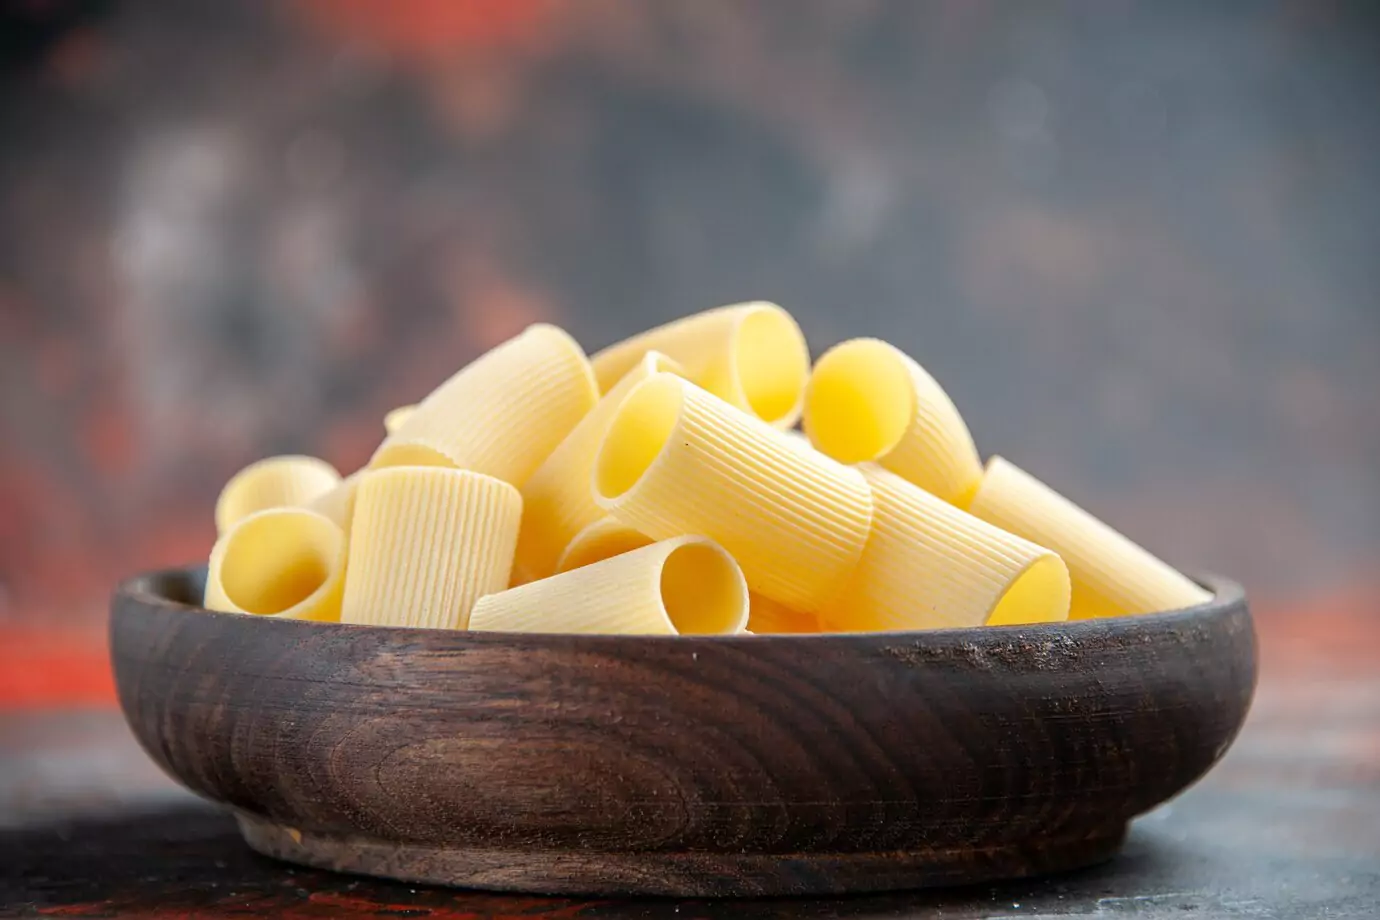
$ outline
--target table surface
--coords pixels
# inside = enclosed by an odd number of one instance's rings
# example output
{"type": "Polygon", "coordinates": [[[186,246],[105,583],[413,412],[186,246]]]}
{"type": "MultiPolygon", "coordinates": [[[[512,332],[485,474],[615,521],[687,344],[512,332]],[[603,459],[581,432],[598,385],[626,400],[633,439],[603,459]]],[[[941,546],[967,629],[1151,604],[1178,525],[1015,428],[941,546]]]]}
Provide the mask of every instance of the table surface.
{"type": "Polygon", "coordinates": [[[248,851],[227,815],[176,787],[156,770],[130,738],[117,712],[87,711],[0,715],[0,917],[193,917],[494,918],[878,918],[1117,917],[1372,918],[1380,914],[1380,603],[1367,591],[1257,617],[1262,643],[1262,680],[1251,716],[1235,747],[1211,774],[1186,794],[1137,821],[1122,855],[1103,866],[1044,879],[959,889],[843,898],[730,901],[554,899],[486,894],[390,883],[286,866],[248,851]]]}

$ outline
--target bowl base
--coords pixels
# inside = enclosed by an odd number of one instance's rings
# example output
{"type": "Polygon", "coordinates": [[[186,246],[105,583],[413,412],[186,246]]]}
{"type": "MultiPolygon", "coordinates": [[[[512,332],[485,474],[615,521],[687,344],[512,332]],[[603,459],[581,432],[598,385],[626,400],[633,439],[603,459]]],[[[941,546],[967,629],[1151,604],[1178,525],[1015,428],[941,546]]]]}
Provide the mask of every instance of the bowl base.
{"type": "Polygon", "coordinates": [[[434,847],[311,833],[242,814],[237,818],[244,838],[253,849],[270,857],[313,867],[406,881],[476,889],[555,895],[645,895],[691,897],[738,897],[836,894],[922,888],[1012,879],[1085,867],[1111,858],[1119,849],[1127,832],[1124,824],[1069,838],[1032,838],[1002,847],[872,852],[784,854],[732,854],[705,852],[620,852],[434,847]]]}

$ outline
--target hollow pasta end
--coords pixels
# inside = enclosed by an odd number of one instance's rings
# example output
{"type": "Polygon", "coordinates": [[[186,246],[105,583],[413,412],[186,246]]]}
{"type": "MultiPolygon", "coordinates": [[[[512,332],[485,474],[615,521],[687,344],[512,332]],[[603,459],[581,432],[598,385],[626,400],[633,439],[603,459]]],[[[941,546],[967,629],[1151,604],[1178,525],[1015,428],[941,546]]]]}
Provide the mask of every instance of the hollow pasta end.
{"type": "Polygon", "coordinates": [[[837,346],[824,354],[815,365],[805,397],[804,427],[813,444],[824,453],[841,462],[857,463],[882,458],[900,442],[912,420],[914,412],[914,396],[910,370],[906,358],[890,345],[875,339],[856,339],[837,346]]]}

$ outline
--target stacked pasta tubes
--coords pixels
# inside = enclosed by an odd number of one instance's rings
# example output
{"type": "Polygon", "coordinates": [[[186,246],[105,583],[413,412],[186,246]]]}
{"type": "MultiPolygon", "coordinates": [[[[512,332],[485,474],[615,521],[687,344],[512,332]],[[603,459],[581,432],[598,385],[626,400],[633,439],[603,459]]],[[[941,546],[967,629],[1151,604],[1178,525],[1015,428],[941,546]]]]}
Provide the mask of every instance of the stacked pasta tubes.
{"type": "Polygon", "coordinates": [[[791,428],[799,417],[804,388],[809,374],[809,354],[805,339],[794,319],[783,308],[769,302],[750,302],[709,310],[659,327],[600,351],[592,360],[601,389],[608,392],[649,351],[659,351],[680,365],[688,379],[739,409],[779,428],[791,428]]]}
{"type": "Polygon", "coordinates": [[[664,371],[679,372],[679,367],[665,355],[652,351],[644,354],[624,376],[574,428],[522,486],[523,520],[514,566],[522,582],[554,574],[562,552],[578,531],[605,516],[594,500],[590,484],[596,454],[620,404],[637,384],[653,374],[664,371]]]}
{"type": "Polygon", "coordinates": [[[825,352],[813,367],[797,323],[778,305],[755,302],[717,308],[652,330],[598,352],[592,359],[562,329],[539,323],[467,365],[422,399],[387,413],[383,440],[366,467],[343,479],[328,463],[308,457],[277,457],[249,466],[229,481],[216,506],[219,537],[208,569],[206,607],[228,613],[382,626],[513,632],[775,635],[1005,626],[1146,613],[1203,603],[1209,593],[1119,533],[1000,457],[983,466],[965,420],[937,381],[905,353],[877,339],[852,339],[825,352]],[[789,430],[803,416],[804,433],[789,430]]]}
{"type": "Polygon", "coordinates": [[[815,613],[833,600],[856,565],[868,535],[872,513],[870,490],[861,474],[818,453],[795,449],[782,433],[685,380],[663,372],[640,382],[620,405],[595,462],[594,486],[598,503],[617,520],[658,539],[698,532],[719,541],[740,563],[752,590],[792,608],[815,613]]]}

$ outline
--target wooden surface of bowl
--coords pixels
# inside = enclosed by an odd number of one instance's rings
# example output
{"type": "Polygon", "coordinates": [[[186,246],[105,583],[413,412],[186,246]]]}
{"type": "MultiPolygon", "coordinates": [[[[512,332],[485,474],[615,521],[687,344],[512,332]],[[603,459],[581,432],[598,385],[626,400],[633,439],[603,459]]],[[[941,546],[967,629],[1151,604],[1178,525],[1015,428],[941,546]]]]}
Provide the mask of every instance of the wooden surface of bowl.
{"type": "Polygon", "coordinates": [[[233,808],[249,846],[284,860],[343,871],[476,888],[552,893],[730,896],[853,892],[965,883],[1069,869],[1114,855],[1130,819],[1183,790],[1221,758],[1244,720],[1255,685],[1256,639],[1241,589],[1226,580],[1207,579],[1214,601],[1182,612],[1047,625],[906,633],[799,636],[667,637],[524,635],[322,624],[208,612],[196,606],[204,572],[191,568],[135,578],[116,591],[111,622],[112,655],[121,703],[138,741],[166,771],[194,791],[233,808]]]}

